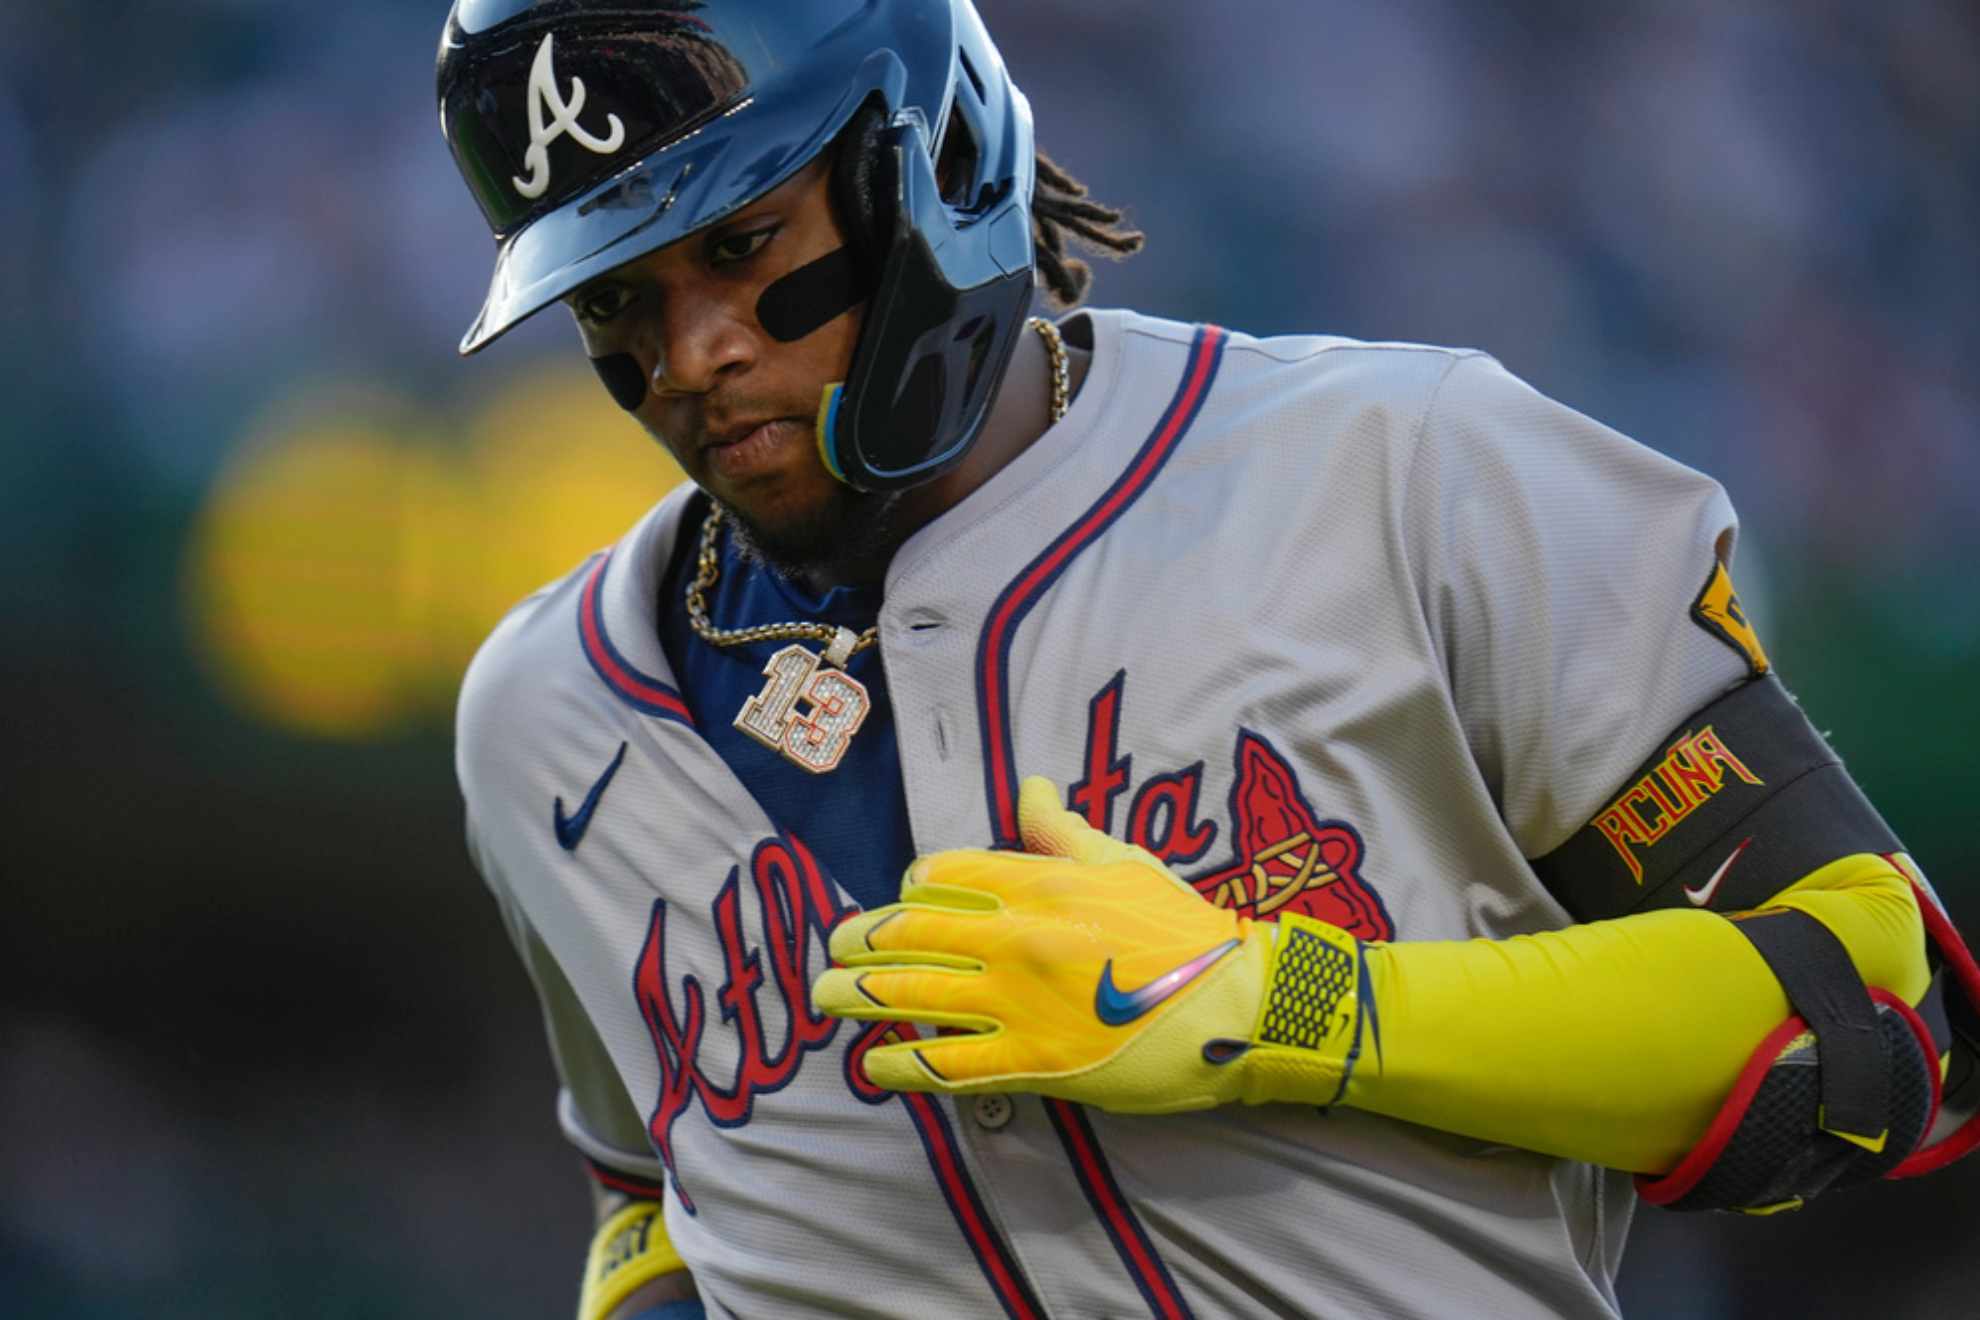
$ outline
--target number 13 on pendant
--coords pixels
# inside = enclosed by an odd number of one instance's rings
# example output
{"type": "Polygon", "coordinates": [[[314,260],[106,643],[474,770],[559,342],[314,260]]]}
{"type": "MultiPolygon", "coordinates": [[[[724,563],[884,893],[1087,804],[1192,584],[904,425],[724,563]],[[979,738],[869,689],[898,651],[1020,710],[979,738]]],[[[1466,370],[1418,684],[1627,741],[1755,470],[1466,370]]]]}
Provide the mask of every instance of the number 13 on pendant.
{"type": "Polygon", "coordinates": [[[847,751],[851,738],[866,718],[871,702],[865,686],[840,669],[820,666],[820,656],[795,643],[772,654],[762,671],[768,678],[762,689],[744,703],[732,726],[809,772],[824,773],[836,768],[847,751]],[[795,708],[800,699],[809,703],[809,713],[799,714],[795,708]]]}

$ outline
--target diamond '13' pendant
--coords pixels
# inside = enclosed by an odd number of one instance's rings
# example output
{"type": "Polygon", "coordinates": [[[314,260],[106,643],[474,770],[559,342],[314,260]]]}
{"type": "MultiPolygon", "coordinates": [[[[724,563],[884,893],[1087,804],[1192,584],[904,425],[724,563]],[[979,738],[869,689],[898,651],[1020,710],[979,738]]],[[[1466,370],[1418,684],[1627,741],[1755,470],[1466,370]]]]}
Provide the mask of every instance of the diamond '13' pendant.
{"type": "Polygon", "coordinates": [[[762,669],[768,680],[758,693],[746,700],[732,724],[737,729],[808,772],[823,774],[837,768],[871,706],[866,687],[839,667],[821,667],[821,661],[840,667],[848,661],[855,635],[842,627],[823,657],[795,643],[776,651],[762,669]],[[797,709],[800,701],[809,704],[803,714],[797,709]]]}

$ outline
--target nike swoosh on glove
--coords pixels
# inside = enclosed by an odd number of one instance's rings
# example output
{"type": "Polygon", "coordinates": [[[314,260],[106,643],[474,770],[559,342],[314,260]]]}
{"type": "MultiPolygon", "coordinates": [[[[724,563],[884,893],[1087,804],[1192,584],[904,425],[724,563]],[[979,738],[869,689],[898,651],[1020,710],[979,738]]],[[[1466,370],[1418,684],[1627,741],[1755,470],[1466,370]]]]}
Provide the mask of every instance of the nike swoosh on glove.
{"type": "Polygon", "coordinates": [[[1330,1104],[1343,1093],[1366,1038],[1376,1040],[1373,1000],[1362,944],[1336,927],[1295,914],[1262,924],[1213,905],[1143,849],[1115,841],[1063,808],[1051,781],[1034,776],[1022,784],[1018,817],[1026,852],[957,849],[916,859],[906,875],[900,902],[849,918],[834,930],[829,946],[835,963],[811,988],[815,1007],[839,1018],[914,1022],[948,1029],[939,1035],[874,1048],[864,1056],[868,1077],[887,1089],[952,1093],[1035,1092],[1119,1112],[1157,1113],[1278,1100],[1330,1104]]]}

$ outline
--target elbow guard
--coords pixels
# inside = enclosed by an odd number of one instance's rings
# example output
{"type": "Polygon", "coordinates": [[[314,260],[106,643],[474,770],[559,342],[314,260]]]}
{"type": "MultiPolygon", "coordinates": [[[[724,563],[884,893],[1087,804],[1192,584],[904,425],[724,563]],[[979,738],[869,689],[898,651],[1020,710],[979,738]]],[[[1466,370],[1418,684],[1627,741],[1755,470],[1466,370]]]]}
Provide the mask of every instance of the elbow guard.
{"type": "MultiPolygon", "coordinates": [[[[1958,1152],[1919,1151],[1938,1116],[1942,1099],[1940,1057],[1946,1046],[1920,1012],[1887,990],[1865,987],[1840,940],[1812,916],[1792,909],[1775,909],[1737,919],[1737,923],[1780,981],[1796,1011],[1762,1041],[1701,1141],[1668,1175],[1638,1178],[1638,1192],[1646,1201],[1674,1210],[1717,1209],[1763,1214],[1797,1207],[1828,1188],[1926,1171],[1917,1164],[1953,1158],[1958,1152]]],[[[1970,977],[1973,965],[1962,944],[1955,949],[1970,977]]],[[[1937,983],[1926,1001],[1937,1003],[1937,983]]]]}

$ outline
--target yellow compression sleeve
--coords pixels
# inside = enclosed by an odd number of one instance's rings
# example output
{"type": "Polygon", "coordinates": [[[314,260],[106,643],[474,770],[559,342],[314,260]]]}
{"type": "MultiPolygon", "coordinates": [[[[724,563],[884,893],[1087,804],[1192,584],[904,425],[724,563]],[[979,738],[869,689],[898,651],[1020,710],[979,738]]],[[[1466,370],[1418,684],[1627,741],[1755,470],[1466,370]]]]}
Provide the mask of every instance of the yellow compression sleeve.
{"type": "MultiPolygon", "coordinates": [[[[1341,1102],[1455,1133],[1637,1172],[1666,1172],[1699,1140],[1755,1048],[1792,1010],[1772,972],[1751,944],[1724,917],[1701,910],[1658,910],[1546,933],[1492,941],[1373,944],[1366,947],[1380,1029],[1380,1053],[1366,1047],[1341,1102]]],[[[1865,982],[1916,1002],[1930,982],[1921,920],[1909,882],[1884,858],[1865,853],[1834,861],[1776,895],[1769,906],[1799,908],[1839,936],[1865,982]]]]}

